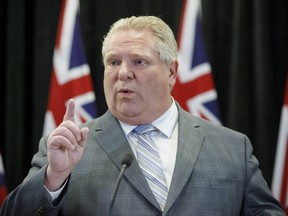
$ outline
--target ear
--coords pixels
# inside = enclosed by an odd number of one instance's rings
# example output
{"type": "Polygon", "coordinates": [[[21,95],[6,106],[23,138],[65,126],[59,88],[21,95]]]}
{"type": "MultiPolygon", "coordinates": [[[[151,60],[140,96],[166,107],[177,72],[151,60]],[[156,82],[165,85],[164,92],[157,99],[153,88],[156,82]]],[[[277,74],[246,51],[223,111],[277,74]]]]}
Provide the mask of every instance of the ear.
{"type": "Polygon", "coordinates": [[[178,66],[179,64],[177,60],[173,61],[170,65],[169,70],[170,73],[169,74],[169,86],[171,89],[172,90],[176,82],[176,80],[178,72],[178,66]]]}

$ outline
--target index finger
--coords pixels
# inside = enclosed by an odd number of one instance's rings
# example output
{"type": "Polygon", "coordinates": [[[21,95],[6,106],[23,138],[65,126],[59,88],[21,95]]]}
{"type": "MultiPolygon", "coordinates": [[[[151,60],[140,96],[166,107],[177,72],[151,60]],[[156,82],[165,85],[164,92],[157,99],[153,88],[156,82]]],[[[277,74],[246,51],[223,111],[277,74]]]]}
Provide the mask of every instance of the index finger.
{"type": "Polygon", "coordinates": [[[75,108],[75,103],[74,99],[70,99],[68,103],[64,117],[63,116],[63,121],[69,120],[74,122],[75,108]]]}

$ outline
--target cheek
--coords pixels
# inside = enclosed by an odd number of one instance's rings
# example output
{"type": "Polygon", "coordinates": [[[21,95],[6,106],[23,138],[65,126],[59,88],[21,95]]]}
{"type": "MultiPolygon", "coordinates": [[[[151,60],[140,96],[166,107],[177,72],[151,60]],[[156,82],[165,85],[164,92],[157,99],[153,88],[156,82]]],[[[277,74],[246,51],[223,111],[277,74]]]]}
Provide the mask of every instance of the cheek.
{"type": "Polygon", "coordinates": [[[167,80],[167,79],[165,80],[162,78],[155,76],[151,76],[153,77],[148,77],[150,78],[146,80],[145,85],[142,85],[142,94],[146,99],[147,100],[151,100],[156,99],[160,97],[163,97],[164,92],[166,92],[167,80]]]}
{"type": "Polygon", "coordinates": [[[112,83],[115,83],[117,79],[117,73],[114,71],[109,70],[105,70],[104,75],[104,79],[103,81],[106,86],[110,86],[114,84],[112,83]]]}
{"type": "Polygon", "coordinates": [[[113,82],[113,78],[112,74],[105,73],[104,76],[103,82],[104,92],[107,100],[108,98],[106,97],[110,96],[111,92],[113,91],[113,87],[115,82],[113,82]]]}

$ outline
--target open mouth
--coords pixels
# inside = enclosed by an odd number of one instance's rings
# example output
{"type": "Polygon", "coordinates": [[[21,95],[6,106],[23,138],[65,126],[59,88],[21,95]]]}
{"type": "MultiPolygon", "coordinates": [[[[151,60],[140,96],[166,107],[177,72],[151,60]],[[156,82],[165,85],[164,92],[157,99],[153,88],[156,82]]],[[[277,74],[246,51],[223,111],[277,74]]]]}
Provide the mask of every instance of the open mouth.
{"type": "Polygon", "coordinates": [[[119,92],[120,95],[123,96],[128,97],[126,96],[130,96],[135,92],[130,89],[120,89],[119,92]]]}
{"type": "Polygon", "coordinates": [[[129,89],[120,89],[119,93],[128,93],[126,94],[130,93],[133,93],[133,91],[129,89]]]}

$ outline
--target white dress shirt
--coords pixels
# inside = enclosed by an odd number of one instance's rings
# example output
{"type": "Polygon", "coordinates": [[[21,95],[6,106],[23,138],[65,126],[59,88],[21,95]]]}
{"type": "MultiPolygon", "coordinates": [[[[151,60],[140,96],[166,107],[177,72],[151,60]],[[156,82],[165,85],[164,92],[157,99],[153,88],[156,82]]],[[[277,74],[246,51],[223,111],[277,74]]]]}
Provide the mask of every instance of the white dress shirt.
{"type": "MultiPolygon", "coordinates": [[[[178,117],[178,109],[174,101],[170,108],[159,118],[153,122],[151,124],[157,128],[161,133],[151,133],[151,137],[157,146],[162,164],[165,177],[168,188],[169,190],[171,182],[174,169],[176,160],[177,149],[178,143],[178,125],[177,121],[178,117]]],[[[131,132],[137,125],[132,126],[120,121],[120,124],[134,153],[134,154],[137,159],[136,149],[137,147],[135,143],[131,141],[131,132]]]]}

